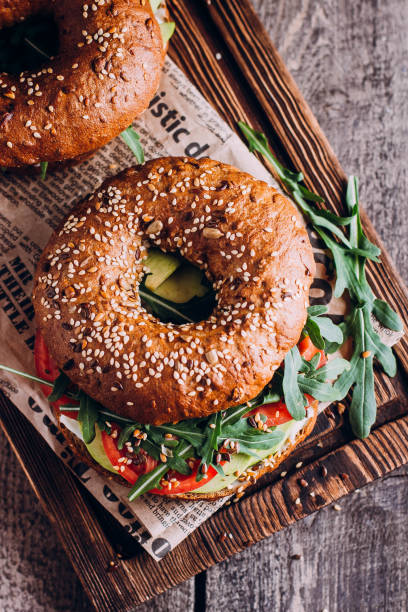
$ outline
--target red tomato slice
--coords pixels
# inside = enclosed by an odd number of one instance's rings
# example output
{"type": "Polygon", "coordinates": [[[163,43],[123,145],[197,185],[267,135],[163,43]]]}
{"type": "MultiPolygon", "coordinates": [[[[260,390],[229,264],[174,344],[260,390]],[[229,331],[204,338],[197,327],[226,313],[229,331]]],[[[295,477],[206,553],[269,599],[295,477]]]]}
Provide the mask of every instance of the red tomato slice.
{"type": "MultiPolygon", "coordinates": [[[[34,352],[35,365],[38,376],[48,381],[52,382],[59,376],[60,372],[54,361],[53,361],[40,331],[38,329],[36,333],[34,352]]],[[[66,396],[63,396],[52,405],[59,410],[61,405],[68,404],[76,404],[76,402],[66,396]]],[[[45,385],[41,385],[41,389],[47,398],[52,392],[52,387],[45,385]]],[[[67,412],[61,411],[61,414],[77,420],[78,412],[67,412]]]]}
{"type": "Polygon", "coordinates": [[[183,493],[192,491],[203,486],[216,476],[217,472],[213,466],[208,467],[207,478],[203,479],[199,482],[196,481],[196,477],[198,469],[200,463],[200,459],[195,459],[192,468],[192,472],[188,475],[184,475],[172,470],[168,472],[167,477],[171,483],[171,488],[164,486],[160,489],[153,489],[148,492],[160,495],[183,493]],[[176,479],[172,482],[170,481],[176,479]]]}
{"type": "Polygon", "coordinates": [[[312,342],[309,336],[305,336],[298,344],[298,348],[301,356],[306,360],[309,361],[318,353],[320,353],[320,359],[317,368],[319,368],[323,366],[327,363],[327,359],[325,354],[323,350],[318,349],[312,342]]]}
{"type": "Polygon", "coordinates": [[[266,423],[267,427],[271,427],[281,425],[293,419],[286,407],[285,403],[281,401],[263,405],[254,409],[246,414],[245,418],[257,414],[257,413],[266,415],[267,419],[266,423]]]}
{"type": "Polygon", "coordinates": [[[150,472],[156,467],[158,462],[151,457],[142,449],[134,456],[126,450],[126,447],[121,450],[118,447],[118,440],[120,429],[116,424],[112,423],[112,432],[116,438],[104,431],[101,432],[104,449],[107,456],[113,467],[118,469],[118,474],[131,484],[135,484],[140,475],[150,472]],[[132,459],[132,463],[127,464],[127,459],[132,459]]]}

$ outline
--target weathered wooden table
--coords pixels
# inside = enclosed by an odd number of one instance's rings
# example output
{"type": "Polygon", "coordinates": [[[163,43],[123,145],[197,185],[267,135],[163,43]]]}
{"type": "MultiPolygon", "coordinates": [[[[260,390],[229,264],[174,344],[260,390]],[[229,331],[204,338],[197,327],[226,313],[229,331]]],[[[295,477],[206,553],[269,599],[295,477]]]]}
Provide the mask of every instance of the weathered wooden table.
{"type": "MultiPolygon", "coordinates": [[[[345,169],[360,176],[362,197],[369,214],[406,282],[408,278],[408,205],[406,197],[408,182],[406,169],[408,132],[408,4],[405,0],[369,1],[327,0],[320,2],[305,0],[254,0],[255,5],[281,54],[300,87],[345,169]]],[[[340,512],[328,507],[139,608],[140,612],[172,610],[197,611],[240,610],[296,612],[305,611],[399,611],[408,609],[408,574],[407,553],[408,529],[408,468],[403,468],[342,500],[340,512]]],[[[0,439],[0,609],[12,612],[87,611],[89,605],[76,577],[4,437],[0,439]]]]}

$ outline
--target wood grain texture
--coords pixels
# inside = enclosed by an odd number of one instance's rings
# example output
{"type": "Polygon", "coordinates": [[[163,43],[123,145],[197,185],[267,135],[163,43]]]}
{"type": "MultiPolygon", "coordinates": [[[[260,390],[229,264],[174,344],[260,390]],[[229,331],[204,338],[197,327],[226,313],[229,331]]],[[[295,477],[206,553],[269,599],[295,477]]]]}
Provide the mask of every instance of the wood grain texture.
{"type": "MultiPolygon", "coordinates": [[[[323,7],[306,0],[287,2],[263,0],[256,3],[275,42],[284,55],[336,151],[336,143],[342,148],[344,166],[355,172],[356,166],[347,166],[347,160],[359,163],[361,177],[369,175],[374,180],[367,186],[381,214],[378,229],[385,223],[382,190],[385,184],[387,208],[399,227],[389,226],[391,240],[395,231],[394,254],[397,240],[406,235],[406,223],[401,205],[406,184],[403,161],[406,135],[398,118],[406,118],[406,82],[395,77],[406,64],[406,36],[407,9],[404,0],[378,4],[360,0],[351,7],[346,1],[328,0],[323,7]],[[350,123],[358,133],[350,138],[347,130],[350,123]],[[384,104],[390,107],[390,116],[383,114],[384,104]],[[338,86],[339,92],[327,88],[327,83],[338,86]]],[[[341,502],[344,512],[325,510],[277,534],[218,567],[212,568],[207,575],[206,601],[208,610],[218,610],[225,606],[232,610],[320,610],[326,607],[331,610],[406,610],[406,570],[401,547],[406,537],[402,478],[392,487],[383,492],[377,485],[370,485],[374,498],[361,506],[354,496],[349,496],[341,502]],[[304,554],[300,560],[288,560],[289,552],[300,544],[304,554]],[[357,531],[355,524],[360,521],[362,525],[357,531]],[[317,525],[309,529],[307,521],[317,525]]],[[[139,608],[161,610],[194,610],[193,585],[191,581],[139,608]]],[[[179,59],[193,65],[202,84],[213,80],[217,63],[206,64],[195,36],[191,34],[189,40],[196,53],[179,59]]],[[[237,94],[234,85],[230,85],[225,96],[212,101],[234,120],[238,117],[235,106],[232,102],[237,94]]],[[[204,530],[205,541],[214,542],[224,523],[221,516],[204,530]]],[[[336,434],[337,414],[327,418],[323,431],[328,440],[336,434]]],[[[200,560],[203,567],[212,559],[222,558],[222,551],[208,546],[200,560]]],[[[256,105],[248,90],[244,111],[248,118],[256,105]]],[[[229,71],[223,60],[216,75],[226,71],[233,82],[234,70],[229,71]]],[[[200,540],[194,538],[186,547],[192,553],[200,540]]],[[[266,515],[274,506],[274,499],[263,506],[266,515]]],[[[47,600],[48,609],[43,602],[34,610],[53,609],[47,600]]],[[[55,609],[65,609],[61,600],[55,602],[55,609]]],[[[228,513],[234,517],[238,509],[232,507],[228,513]]],[[[284,494],[277,483],[276,496],[284,494]]],[[[398,449],[394,450],[394,460],[398,460],[398,449]]],[[[200,599],[196,609],[204,609],[200,599]]],[[[277,514],[278,523],[286,518],[277,514]]],[[[365,197],[366,206],[370,207],[371,201],[365,197]]]]}

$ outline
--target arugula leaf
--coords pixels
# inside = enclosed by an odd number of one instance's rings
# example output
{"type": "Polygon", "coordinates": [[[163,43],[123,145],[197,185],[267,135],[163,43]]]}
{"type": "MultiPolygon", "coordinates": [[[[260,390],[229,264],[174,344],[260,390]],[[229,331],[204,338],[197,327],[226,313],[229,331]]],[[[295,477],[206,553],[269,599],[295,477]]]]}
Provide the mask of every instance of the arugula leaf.
{"type": "Polygon", "coordinates": [[[152,489],[161,488],[160,483],[162,479],[169,470],[169,466],[165,463],[161,463],[155,468],[151,471],[147,473],[140,476],[137,480],[135,485],[133,486],[128,495],[128,498],[130,502],[152,489]]]}
{"type": "Polygon", "coordinates": [[[177,304],[159,296],[148,289],[143,281],[139,288],[139,294],[144,301],[148,303],[154,315],[166,322],[169,321],[178,324],[190,323],[205,319],[213,309],[216,303],[214,290],[209,291],[201,298],[195,297],[184,303],[177,304]]]}
{"type": "Polygon", "coordinates": [[[112,428],[107,425],[106,421],[102,420],[99,418],[96,424],[100,430],[100,431],[104,431],[109,435],[111,435],[112,431],[112,428]]]}
{"type": "Polygon", "coordinates": [[[359,281],[355,271],[353,258],[347,255],[347,251],[327,234],[319,228],[315,229],[333,255],[336,272],[336,282],[334,292],[335,297],[341,297],[347,288],[352,299],[356,301],[358,305],[362,305],[367,300],[371,297],[359,281]]]}
{"type": "Polygon", "coordinates": [[[380,299],[376,298],[374,301],[372,311],[374,315],[382,325],[391,330],[399,332],[403,331],[403,325],[401,319],[389,305],[388,303],[380,299]]]}
{"type": "Polygon", "coordinates": [[[52,403],[60,399],[65,393],[71,381],[68,377],[64,372],[60,372],[60,373],[56,380],[54,381],[52,393],[48,397],[48,402],[52,403]]]}
{"type": "Polygon", "coordinates": [[[357,177],[351,175],[349,178],[346,194],[346,206],[353,217],[353,221],[350,227],[350,241],[353,247],[362,251],[371,252],[372,259],[376,258],[381,254],[381,250],[375,245],[365,236],[362,228],[359,210],[358,181],[357,177]]]}
{"type": "Polygon", "coordinates": [[[285,356],[284,364],[283,387],[284,400],[287,408],[292,417],[296,420],[300,420],[305,418],[305,401],[298,383],[298,371],[301,365],[301,358],[297,346],[294,346],[285,356]]]}
{"type": "Polygon", "coordinates": [[[311,376],[317,380],[323,382],[329,380],[334,380],[342,373],[350,368],[350,364],[348,360],[341,358],[337,358],[331,360],[325,365],[320,368],[314,372],[311,376]]]}
{"type": "Polygon", "coordinates": [[[235,424],[224,428],[218,438],[218,445],[225,441],[227,439],[229,439],[240,444],[239,452],[241,452],[243,444],[248,449],[267,450],[282,441],[284,434],[281,430],[274,428],[269,432],[265,432],[253,427],[248,424],[246,419],[242,419],[235,424]]]}
{"type": "MultiPolygon", "coordinates": [[[[128,497],[129,501],[132,501],[139,496],[149,491],[154,488],[160,488],[160,481],[170,468],[169,463],[164,463],[159,465],[150,472],[139,477],[136,483],[129,493],[128,497]]],[[[186,444],[178,453],[179,457],[187,459],[189,456],[194,454],[194,449],[190,444],[186,444]]]]}
{"type": "MultiPolygon", "coordinates": [[[[140,445],[151,457],[160,462],[161,460],[160,456],[161,452],[161,446],[147,438],[146,440],[142,440],[140,445]]],[[[168,468],[169,470],[169,465],[168,468]]]]}
{"type": "Polygon", "coordinates": [[[282,182],[289,190],[302,212],[309,218],[313,225],[325,228],[329,230],[340,240],[349,247],[350,245],[345,235],[333,221],[328,218],[327,211],[310,206],[307,201],[320,202],[324,202],[321,198],[317,200],[315,194],[311,194],[306,188],[302,188],[299,184],[304,178],[302,173],[295,173],[284,168],[282,164],[274,157],[270,149],[265,135],[256,131],[241,121],[237,123],[247,140],[250,151],[256,151],[262,154],[271,163],[282,182]]]}
{"type": "Polygon", "coordinates": [[[371,428],[375,421],[376,417],[376,403],[374,387],[373,357],[371,356],[361,361],[356,371],[355,385],[353,390],[352,401],[349,410],[349,417],[351,426],[356,435],[361,438],[367,437],[370,433],[371,428]]]}
{"type": "Polygon", "coordinates": [[[10,367],[2,364],[0,364],[0,370],[3,370],[17,375],[28,379],[38,383],[42,385],[45,385],[50,387],[54,387],[54,383],[46,380],[37,376],[26,373],[10,367]]]}
{"type": "Polygon", "coordinates": [[[144,152],[140,142],[140,138],[132,126],[130,126],[123,131],[122,131],[120,135],[122,139],[132,152],[135,156],[138,163],[143,165],[144,161],[144,152]]]}
{"type": "MultiPolygon", "coordinates": [[[[321,382],[315,378],[310,378],[300,374],[297,378],[297,384],[298,388],[302,393],[306,393],[310,395],[314,398],[320,401],[329,402],[335,401],[339,399],[337,390],[326,382],[321,382]]],[[[304,418],[304,414],[302,418],[304,418]]]]}
{"type": "Polygon", "coordinates": [[[201,447],[205,438],[205,436],[196,424],[199,419],[193,419],[186,421],[182,421],[176,424],[170,424],[155,426],[156,429],[162,432],[171,434],[187,441],[195,448],[197,449],[201,447]]]}
{"type": "Polygon", "coordinates": [[[41,180],[45,180],[47,172],[48,166],[48,162],[42,162],[40,163],[41,175],[41,180]]]}
{"type": "Polygon", "coordinates": [[[318,349],[323,350],[325,349],[326,339],[330,342],[340,345],[343,343],[343,333],[341,327],[334,324],[330,318],[321,316],[322,312],[320,307],[313,306],[308,308],[308,317],[304,329],[304,333],[310,336],[311,341],[318,349]],[[312,314],[316,312],[321,314],[312,314]],[[320,310],[316,310],[316,308],[320,308],[320,310]]]}
{"type": "Polygon", "coordinates": [[[168,460],[169,467],[174,470],[182,474],[187,475],[191,474],[191,470],[188,464],[185,459],[181,455],[182,451],[186,448],[190,448],[191,450],[191,445],[184,441],[181,441],[176,449],[173,457],[168,460]]]}
{"type": "Polygon", "coordinates": [[[94,439],[96,434],[95,430],[95,426],[99,419],[99,414],[96,403],[85,393],[81,392],[79,396],[80,405],[79,407],[78,420],[81,425],[82,433],[85,444],[90,444],[94,439]]]}
{"type": "Polygon", "coordinates": [[[327,313],[328,311],[328,307],[324,305],[312,305],[307,308],[308,315],[313,317],[320,316],[327,313]]]}
{"type": "Polygon", "coordinates": [[[391,349],[383,344],[372,324],[371,315],[376,316],[379,321],[391,329],[399,332],[404,328],[399,317],[386,302],[375,297],[366,279],[365,266],[367,258],[377,262],[381,250],[369,240],[363,232],[359,210],[358,183],[356,177],[349,177],[346,198],[348,217],[338,217],[332,213],[325,212],[308,202],[322,202],[320,198],[299,184],[303,179],[303,174],[286,170],[271,153],[265,135],[257,132],[242,122],[238,124],[247,140],[250,150],[259,152],[269,160],[283,184],[289,190],[300,209],[310,220],[314,228],[332,254],[336,271],[335,297],[340,297],[347,290],[351,299],[352,313],[338,328],[320,320],[320,310],[310,311],[306,329],[315,345],[322,347],[323,339],[327,335],[326,352],[334,352],[342,343],[341,332],[344,338],[352,338],[354,349],[349,368],[342,371],[332,390],[325,389],[320,376],[310,377],[311,371],[304,364],[300,367],[304,374],[299,376],[299,382],[292,389],[289,381],[293,381],[293,363],[288,373],[285,359],[284,388],[292,408],[300,412],[300,388],[304,391],[314,389],[313,397],[337,395],[337,399],[342,399],[354,385],[349,419],[357,436],[367,436],[375,418],[376,408],[374,390],[373,357],[377,358],[387,374],[394,375],[396,371],[396,361],[391,349]],[[348,227],[348,237],[343,229],[348,227]]]}
{"type": "Polygon", "coordinates": [[[279,392],[279,393],[271,388],[269,391],[266,391],[259,402],[257,402],[257,407],[267,404],[274,403],[280,401],[282,396],[282,392],[279,392]]]}
{"type": "Polygon", "coordinates": [[[221,424],[222,418],[221,411],[210,416],[207,425],[208,427],[207,436],[199,451],[199,455],[201,456],[201,459],[196,478],[197,483],[204,478],[204,474],[201,468],[205,466],[209,467],[213,462],[214,451],[218,451],[218,438],[221,432],[221,424]]]}
{"type": "Polygon", "coordinates": [[[250,411],[254,407],[262,404],[262,393],[256,398],[243,404],[233,407],[229,408],[225,413],[223,420],[223,427],[224,429],[227,425],[231,425],[239,421],[239,419],[250,411]]]}
{"type": "Polygon", "coordinates": [[[134,431],[138,429],[138,425],[135,423],[131,423],[133,424],[126,425],[121,431],[118,440],[118,450],[122,450],[126,442],[128,442],[133,435],[134,431]]]}
{"type": "Polygon", "coordinates": [[[319,327],[322,337],[330,342],[335,342],[341,345],[344,341],[342,329],[337,325],[334,324],[332,320],[328,317],[322,317],[312,317],[319,327]]]}
{"type": "Polygon", "coordinates": [[[321,333],[320,327],[316,320],[319,318],[315,317],[308,316],[305,325],[303,332],[309,336],[312,343],[320,350],[324,350],[325,346],[325,342],[321,333]]]}
{"type": "Polygon", "coordinates": [[[370,315],[370,310],[365,306],[362,311],[364,320],[365,334],[366,350],[370,350],[379,362],[388,376],[392,377],[396,375],[397,368],[397,364],[395,356],[391,348],[386,345],[381,341],[380,337],[373,327],[370,315]]]}
{"type": "Polygon", "coordinates": [[[150,291],[144,286],[139,289],[139,296],[151,306],[154,314],[162,320],[166,320],[167,317],[179,323],[191,323],[195,321],[183,312],[171,302],[157,295],[150,291]]]}
{"type": "Polygon", "coordinates": [[[326,341],[325,344],[325,353],[328,354],[332,354],[336,352],[337,352],[344,342],[349,336],[349,329],[346,321],[344,321],[340,323],[338,327],[340,328],[343,338],[341,343],[326,341]]]}

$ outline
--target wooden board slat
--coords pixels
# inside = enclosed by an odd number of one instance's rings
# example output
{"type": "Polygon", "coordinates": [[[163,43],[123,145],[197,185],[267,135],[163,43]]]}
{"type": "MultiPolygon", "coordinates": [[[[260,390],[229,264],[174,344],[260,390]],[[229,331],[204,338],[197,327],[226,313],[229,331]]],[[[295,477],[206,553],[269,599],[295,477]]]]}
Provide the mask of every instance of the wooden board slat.
{"type": "MultiPolygon", "coordinates": [[[[7,400],[0,400],[1,424],[58,534],[93,604],[98,611],[130,611],[138,604],[173,586],[367,483],[408,462],[407,344],[405,340],[398,349],[400,368],[399,376],[392,381],[376,372],[377,397],[381,400],[375,430],[366,441],[353,440],[346,418],[333,407],[320,416],[315,431],[282,466],[289,474],[283,479],[277,474],[267,475],[240,502],[224,508],[211,518],[158,564],[130,540],[123,530],[81,487],[28,423],[7,400]],[[127,556],[112,573],[106,571],[109,562],[119,550],[127,556]],[[220,535],[225,531],[232,533],[234,538],[220,542],[220,535]],[[309,485],[304,491],[298,484],[303,477],[309,485]],[[327,475],[323,476],[322,463],[327,469],[327,475]],[[300,470],[295,466],[300,460],[303,464],[300,470]]],[[[312,114],[254,13],[248,0],[201,0],[191,3],[186,0],[169,0],[170,9],[177,24],[177,32],[171,45],[171,56],[228,123],[235,128],[237,120],[242,119],[266,133],[274,152],[284,164],[304,171],[308,186],[323,194],[332,210],[340,211],[345,182],[345,175],[312,114]],[[216,60],[216,53],[221,53],[222,59],[216,60]]],[[[407,294],[385,252],[382,267],[369,269],[369,280],[379,295],[385,292],[407,321],[407,294]]],[[[362,220],[370,238],[380,243],[365,215],[362,220]]]]}

